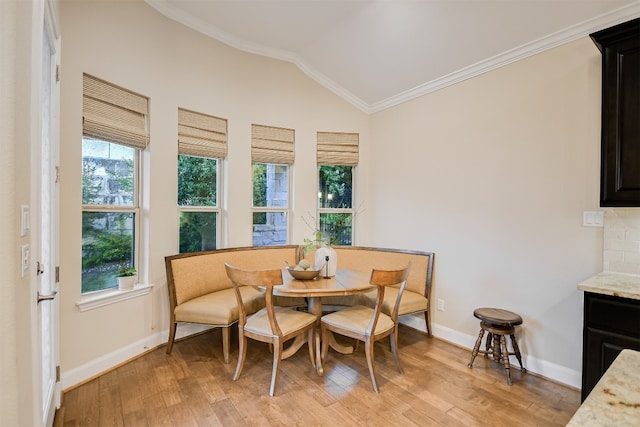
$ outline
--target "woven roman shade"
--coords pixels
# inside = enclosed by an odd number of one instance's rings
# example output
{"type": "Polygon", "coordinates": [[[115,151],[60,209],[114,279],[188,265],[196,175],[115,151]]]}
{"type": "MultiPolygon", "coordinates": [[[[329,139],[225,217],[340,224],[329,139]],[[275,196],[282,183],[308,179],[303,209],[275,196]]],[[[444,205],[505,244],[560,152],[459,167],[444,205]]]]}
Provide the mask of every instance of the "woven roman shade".
{"type": "Polygon", "coordinates": [[[252,136],[251,157],[253,163],[294,164],[294,148],[295,130],[291,129],[281,128],[252,124],[252,136]]]}
{"type": "Polygon", "coordinates": [[[358,145],[359,147],[359,134],[355,133],[345,133],[317,132],[317,161],[318,165],[336,165],[355,166],[358,164],[359,156],[358,145]]]}
{"type": "Polygon", "coordinates": [[[95,138],[128,146],[134,148],[144,150],[149,142],[149,133],[147,121],[149,110],[148,98],[135,93],[89,75],[83,74],[83,134],[95,138]]]}
{"type": "Polygon", "coordinates": [[[180,108],[178,110],[178,150],[179,154],[215,158],[225,158],[227,153],[227,120],[180,108]]]}

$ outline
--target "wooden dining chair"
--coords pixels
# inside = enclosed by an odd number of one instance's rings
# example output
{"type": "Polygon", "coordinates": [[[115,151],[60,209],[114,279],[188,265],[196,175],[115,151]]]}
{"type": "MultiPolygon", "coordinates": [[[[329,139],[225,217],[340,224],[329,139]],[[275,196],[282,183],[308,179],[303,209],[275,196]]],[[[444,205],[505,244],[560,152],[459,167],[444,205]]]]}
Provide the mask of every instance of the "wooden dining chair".
{"type": "Polygon", "coordinates": [[[267,343],[273,346],[273,363],[270,390],[270,396],[274,396],[280,364],[282,360],[292,355],[304,344],[305,334],[312,366],[315,366],[314,355],[314,334],[317,317],[309,313],[280,306],[274,306],[273,286],[283,284],[282,269],[255,271],[239,269],[225,262],[226,273],[232,282],[239,308],[238,332],[239,340],[239,353],[237,366],[233,378],[234,382],[238,379],[242,371],[246,356],[248,338],[267,343]],[[266,307],[247,317],[240,289],[244,286],[252,286],[265,290],[266,307]],[[294,338],[297,339],[284,352],[284,343],[294,338]]]}
{"type": "Polygon", "coordinates": [[[335,333],[364,342],[367,363],[374,391],[379,392],[378,386],[375,378],[373,362],[374,358],[374,348],[375,342],[390,335],[391,350],[399,372],[403,374],[398,355],[398,309],[410,269],[411,262],[405,268],[397,270],[385,270],[373,269],[370,280],[370,284],[377,286],[377,297],[375,308],[357,305],[325,315],[321,319],[322,343],[322,351],[323,361],[327,356],[331,333],[335,333]],[[398,292],[394,307],[390,316],[381,312],[382,306],[384,301],[385,287],[399,284],[398,292]]]}

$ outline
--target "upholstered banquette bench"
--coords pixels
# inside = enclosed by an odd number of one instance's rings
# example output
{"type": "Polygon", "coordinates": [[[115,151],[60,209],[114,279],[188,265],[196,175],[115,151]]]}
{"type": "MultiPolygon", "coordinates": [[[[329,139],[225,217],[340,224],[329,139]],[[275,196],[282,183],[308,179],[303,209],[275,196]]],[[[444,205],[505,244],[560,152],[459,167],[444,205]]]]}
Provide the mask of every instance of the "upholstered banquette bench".
{"type": "MultiPolygon", "coordinates": [[[[401,301],[398,313],[401,316],[413,314],[424,313],[426,328],[428,336],[432,337],[432,332],[430,316],[430,304],[434,254],[429,252],[383,248],[351,246],[332,246],[337,254],[337,268],[356,270],[369,274],[374,268],[391,270],[405,268],[408,262],[412,263],[410,272],[401,301]]],[[[323,306],[329,306],[354,305],[359,304],[374,307],[376,300],[376,290],[365,294],[342,297],[323,297],[323,306]]],[[[387,287],[384,298],[383,312],[390,315],[397,296],[398,286],[387,287]]],[[[308,259],[312,264],[315,257],[315,251],[305,252],[302,246],[298,258],[308,259]]]]}
{"type": "MultiPolygon", "coordinates": [[[[167,353],[171,353],[178,323],[204,324],[222,328],[223,352],[224,362],[229,363],[229,348],[230,328],[238,319],[237,303],[232,284],[226,273],[224,262],[247,269],[261,270],[285,267],[285,262],[295,266],[299,247],[295,245],[281,246],[227,248],[209,251],[167,256],[165,260],[170,308],[170,326],[167,353]]],[[[251,287],[242,287],[242,294],[248,314],[252,314],[265,306],[264,298],[261,292],[251,287]]],[[[278,305],[293,305],[302,303],[296,298],[278,298],[278,305]]]]}
{"type": "MultiPolygon", "coordinates": [[[[170,327],[166,353],[171,354],[178,323],[203,324],[222,328],[222,338],[224,363],[229,363],[230,327],[238,321],[237,303],[232,284],[226,273],[224,262],[246,269],[262,270],[285,267],[285,262],[295,266],[304,257],[313,263],[314,251],[305,254],[303,246],[287,245],[260,247],[241,247],[167,256],[165,260],[170,307],[170,327]]],[[[433,263],[433,253],[404,250],[349,246],[334,246],[338,260],[338,268],[358,270],[369,274],[373,268],[384,269],[404,268],[411,260],[412,266],[399,309],[399,316],[424,312],[428,336],[432,335],[430,319],[430,300],[433,263]]],[[[375,291],[351,297],[333,297],[323,301],[323,305],[375,305],[376,295],[375,291]]],[[[242,290],[247,313],[251,314],[264,307],[265,301],[259,290],[245,286],[242,290]]],[[[385,294],[383,311],[390,314],[398,290],[389,288],[385,294]]],[[[297,306],[304,305],[304,299],[277,297],[276,305],[297,306]]]]}

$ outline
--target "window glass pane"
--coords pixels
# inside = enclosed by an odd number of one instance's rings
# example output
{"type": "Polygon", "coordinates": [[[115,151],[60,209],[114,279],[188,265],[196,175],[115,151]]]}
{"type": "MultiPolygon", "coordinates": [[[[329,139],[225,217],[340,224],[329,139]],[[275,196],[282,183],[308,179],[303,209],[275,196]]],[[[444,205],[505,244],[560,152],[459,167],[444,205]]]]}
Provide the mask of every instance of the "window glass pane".
{"type": "Polygon", "coordinates": [[[285,212],[255,212],[253,215],[253,246],[282,245],[286,244],[287,240],[287,218],[285,212]]]}
{"type": "Polygon", "coordinates": [[[327,241],[328,240],[330,244],[337,245],[352,245],[352,214],[348,213],[320,213],[319,219],[320,221],[320,230],[323,236],[323,240],[327,241]]]}
{"type": "Polygon", "coordinates": [[[121,268],[134,267],[134,235],[135,213],[83,212],[82,223],[82,293],[117,287],[116,276],[121,268]]]}
{"type": "Polygon", "coordinates": [[[214,212],[180,212],[180,253],[193,252],[216,249],[216,226],[217,214],[214,212]]]}
{"type": "Polygon", "coordinates": [[[217,159],[182,155],[178,155],[178,205],[183,206],[216,206],[217,202],[217,196],[216,192],[217,186],[217,159]]]}
{"type": "Polygon", "coordinates": [[[288,175],[288,165],[253,163],[253,207],[288,207],[288,190],[289,186],[288,175]]]}
{"type": "Polygon", "coordinates": [[[83,161],[82,178],[82,204],[87,205],[134,206],[134,163],[135,149],[114,143],[84,137],[82,148],[83,161]]]}
{"type": "Polygon", "coordinates": [[[321,165],[319,168],[319,189],[318,195],[320,208],[352,208],[352,166],[321,165]]]}

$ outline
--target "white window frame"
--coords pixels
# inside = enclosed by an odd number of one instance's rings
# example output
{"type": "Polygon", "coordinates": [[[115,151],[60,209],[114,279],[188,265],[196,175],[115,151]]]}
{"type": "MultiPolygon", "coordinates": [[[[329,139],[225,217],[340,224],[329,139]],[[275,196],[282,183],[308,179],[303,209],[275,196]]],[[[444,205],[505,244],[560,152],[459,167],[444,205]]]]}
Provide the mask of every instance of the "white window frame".
{"type": "MultiPolygon", "coordinates": [[[[141,253],[141,228],[143,221],[140,206],[143,199],[142,183],[143,171],[141,158],[142,156],[142,150],[134,148],[134,161],[133,206],[119,206],[82,204],[82,214],[87,213],[99,212],[110,213],[134,213],[134,231],[133,235],[134,265],[138,273],[138,278],[143,277],[141,269],[140,260],[144,258],[141,253]]],[[[75,303],[81,311],[85,311],[97,308],[135,297],[145,295],[149,293],[153,285],[140,283],[131,290],[119,290],[117,286],[110,288],[83,293],[81,292],[81,299],[75,303]]],[[[108,143],[112,142],[83,135],[82,138],[96,139],[108,143]]]]}

